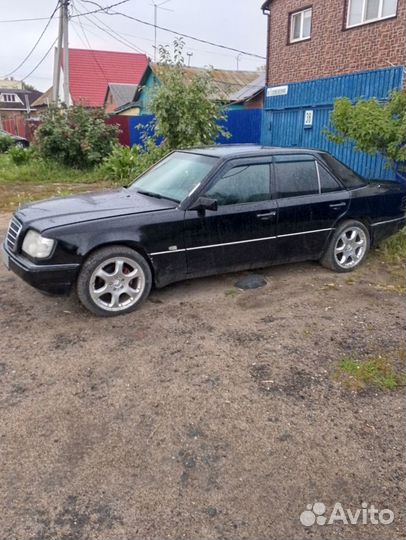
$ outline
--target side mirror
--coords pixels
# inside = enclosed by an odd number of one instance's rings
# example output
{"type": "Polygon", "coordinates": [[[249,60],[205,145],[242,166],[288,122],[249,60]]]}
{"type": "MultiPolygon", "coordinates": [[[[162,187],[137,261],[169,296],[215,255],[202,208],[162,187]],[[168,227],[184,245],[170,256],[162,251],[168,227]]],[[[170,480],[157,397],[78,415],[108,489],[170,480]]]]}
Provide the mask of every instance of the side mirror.
{"type": "Polygon", "coordinates": [[[218,207],[218,204],[216,199],[212,199],[207,197],[199,197],[195,202],[189,209],[190,210],[195,210],[199,212],[203,212],[206,210],[217,211],[218,207]]]}

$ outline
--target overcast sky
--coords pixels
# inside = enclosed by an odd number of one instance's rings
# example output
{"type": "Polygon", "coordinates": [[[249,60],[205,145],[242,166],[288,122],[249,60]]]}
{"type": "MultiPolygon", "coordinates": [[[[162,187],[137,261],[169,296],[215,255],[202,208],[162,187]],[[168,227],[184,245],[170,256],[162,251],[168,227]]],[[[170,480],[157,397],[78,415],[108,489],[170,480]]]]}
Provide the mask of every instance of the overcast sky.
{"type": "MultiPolygon", "coordinates": [[[[158,24],[180,32],[263,56],[266,50],[266,18],[260,10],[261,0],[168,0],[158,11],[158,24]]],[[[109,31],[102,23],[107,25],[135,47],[153,57],[154,29],[117,15],[96,14],[98,19],[87,17],[73,18],[70,24],[70,35],[69,39],[71,47],[123,51],[132,51],[130,47],[119,42],[95,26],[97,24],[109,31]],[[78,22],[82,20],[82,28],[78,22]]],[[[46,20],[26,22],[0,22],[0,78],[7,75],[17,67],[33,46],[46,25],[46,20]]],[[[192,53],[191,65],[201,66],[208,65],[225,69],[237,69],[237,53],[186,39],[186,52],[192,53]]],[[[56,0],[0,0],[0,21],[15,19],[49,17],[56,5],[56,0]]],[[[19,80],[26,77],[49,49],[57,35],[58,20],[54,19],[50,25],[31,57],[12,76],[19,80]]],[[[113,9],[153,23],[153,11],[152,0],[129,0],[128,2],[113,9]]],[[[52,83],[53,54],[49,54],[46,60],[25,80],[44,92],[52,83]]],[[[254,70],[265,63],[265,60],[243,55],[239,59],[239,69],[254,70]]],[[[71,14],[97,9],[94,4],[80,0],[72,0],[71,14]]],[[[158,30],[158,43],[167,44],[175,38],[172,34],[158,30]]],[[[119,0],[97,0],[100,5],[107,6],[119,0]]]]}

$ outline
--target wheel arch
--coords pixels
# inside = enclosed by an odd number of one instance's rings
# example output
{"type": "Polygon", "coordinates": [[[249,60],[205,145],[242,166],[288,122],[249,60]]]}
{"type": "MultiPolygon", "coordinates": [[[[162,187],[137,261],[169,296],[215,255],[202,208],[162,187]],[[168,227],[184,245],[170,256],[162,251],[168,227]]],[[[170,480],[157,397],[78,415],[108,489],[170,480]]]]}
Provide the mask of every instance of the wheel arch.
{"type": "Polygon", "coordinates": [[[153,283],[155,286],[156,272],[151,259],[146,251],[141,244],[132,240],[124,240],[120,241],[114,240],[108,240],[97,245],[91,247],[83,256],[83,262],[96,252],[101,249],[112,246],[117,247],[123,246],[132,249],[141,255],[145,259],[149,266],[151,271],[153,283]]]}

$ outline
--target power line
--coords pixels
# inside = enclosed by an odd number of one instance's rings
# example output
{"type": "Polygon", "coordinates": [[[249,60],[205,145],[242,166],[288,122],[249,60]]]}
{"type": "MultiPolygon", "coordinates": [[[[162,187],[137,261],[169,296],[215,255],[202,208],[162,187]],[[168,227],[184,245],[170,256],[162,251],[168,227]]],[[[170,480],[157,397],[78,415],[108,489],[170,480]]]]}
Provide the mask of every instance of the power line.
{"type": "Polygon", "coordinates": [[[86,12],[82,14],[72,15],[71,18],[78,17],[85,15],[90,15],[96,13],[103,12],[110,15],[114,14],[112,13],[107,13],[107,11],[122,4],[129,2],[129,0],[121,0],[121,1],[111,5],[107,6],[104,7],[99,5],[94,2],[91,2],[99,6],[98,9],[96,9],[92,11],[86,12]]]}
{"type": "MultiPolygon", "coordinates": [[[[111,31],[121,37],[134,47],[137,47],[130,41],[125,39],[125,35],[131,38],[149,42],[154,44],[154,39],[149,38],[124,32],[118,32],[109,26],[104,23],[107,28],[111,29],[111,31]]],[[[229,58],[235,58],[234,54],[229,54],[222,52],[215,52],[212,50],[204,49],[188,46],[188,50],[189,49],[196,52],[201,52],[216,56],[221,56],[229,58]]],[[[88,25],[83,25],[88,28],[92,28],[88,25]]],[[[96,19],[101,22],[99,18],[96,19]]],[[[149,54],[146,51],[145,54],[149,54]]],[[[93,17],[96,18],[94,14],[93,17]]],[[[89,20],[89,22],[94,22],[89,20]]]]}
{"type": "MultiPolygon", "coordinates": [[[[111,37],[120,43],[130,48],[135,51],[140,53],[147,54],[146,52],[135,45],[128,40],[119,33],[113,29],[94,15],[90,18],[91,17],[85,15],[85,17],[91,24],[111,37]],[[93,20],[93,18],[105,27],[105,28],[102,27],[93,20]]],[[[76,7],[75,10],[78,14],[82,14],[76,7]]]]}
{"type": "Polygon", "coordinates": [[[163,31],[174,34],[181,37],[210,45],[216,47],[228,50],[242,54],[248,56],[259,58],[265,60],[265,57],[257,54],[227,46],[199,38],[186,34],[164,27],[159,26],[124,13],[118,12],[112,12],[111,15],[119,15],[142,24],[146,25],[150,27],[155,27],[163,31]]]}
{"type": "Polygon", "coordinates": [[[37,69],[45,60],[49,54],[56,43],[58,38],[56,38],[53,42],[50,47],[45,54],[41,59],[31,71],[31,72],[27,74],[24,78],[21,79],[21,81],[24,81],[34,73],[37,69]]]}
{"type": "Polygon", "coordinates": [[[38,45],[48,28],[54,16],[57,11],[59,6],[60,0],[58,0],[55,8],[50,16],[46,25],[34,45],[26,56],[22,61],[15,69],[3,76],[4,78],[9,76],[13,74],[21,68],[30,57],[38,45]]]}
{"type": "MultiPolygon", "coordinates": [[[[107,84],[109,83],[108,77],[103,68],[99,62],[96,56],[88,38],[80,20],[79,18],[79,23],[82,32],[92,56],[100,70],[105,79],[107,84]]],[[[77,34],[80,40],[84,43],[79,35],[77,34]]],[[[76,33],[76,29],[74,28],[74,29],[76,33]]],[[[74,9],[77,11],[75,7],[74,9]]]]}
{"type": "MultiPolygon", "coordinates": [[[[39,17],[37,18],[28,18],[14,19],[0,20],[0,23],[9,23],[30,22],[48,20],[48,17],[39,17]]],[[[121,1],[105,7],[100,6],[98,9],[84,13],[84,15],[101,12],[107,13],[108,10],[114,7],[116,7],[129,1],[130,0],[121,0],[121,1]]]]}
{"type": "MultiPolygon", "coordinates": [[[[114,11],[107,14],[111,15],[119,15],[147,26],[162,30],[169,33],[199,42],[207,44],[216,47],[228,50],[248,56],[259,58],[265,60],[266,57],[257,54],[242,50],[230,47],[199,38],[186,34],[164,27],[159,26],[155,22],[151,23],[121,12],[114,11]]],[[[89,3],[95,4],[99,8],[94,12],[103,11],[107,13],[107,10],[110,10],[113,6],[108,7],[104,8],[97,2],[93,0],[83,0],[89,3]]],[[[84,15],[88,15],[92,12],[85,13],[76,15],[78,17],[84,15]]]]}

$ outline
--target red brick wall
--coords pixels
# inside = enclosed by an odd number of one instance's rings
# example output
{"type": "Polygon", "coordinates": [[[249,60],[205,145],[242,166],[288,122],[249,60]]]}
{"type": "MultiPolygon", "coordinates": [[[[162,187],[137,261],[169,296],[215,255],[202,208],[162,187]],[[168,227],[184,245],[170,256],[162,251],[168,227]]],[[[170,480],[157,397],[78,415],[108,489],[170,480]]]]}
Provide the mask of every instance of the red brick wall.
{"type": "Polygon", "coordinates": [[[354,72],[371,70],[386,67],[405,65],[405,0],[398,0],[398,17],[345,30],[344,21],[346,15],[345,0],[272,0],[270,6],[268,49],[268,85],[274,85],[308,80],[354,72]],[[311,40],[288,44],[289,13],[311,5],[313,9],[311,40]]]}
{"type": "Polygon", "coordinates": [[[261,109],[263,108],[264,100],[264,93],[263,91],[250,100],[248,100],[245,104],[245,108],[248,109],[261,109]]]}

